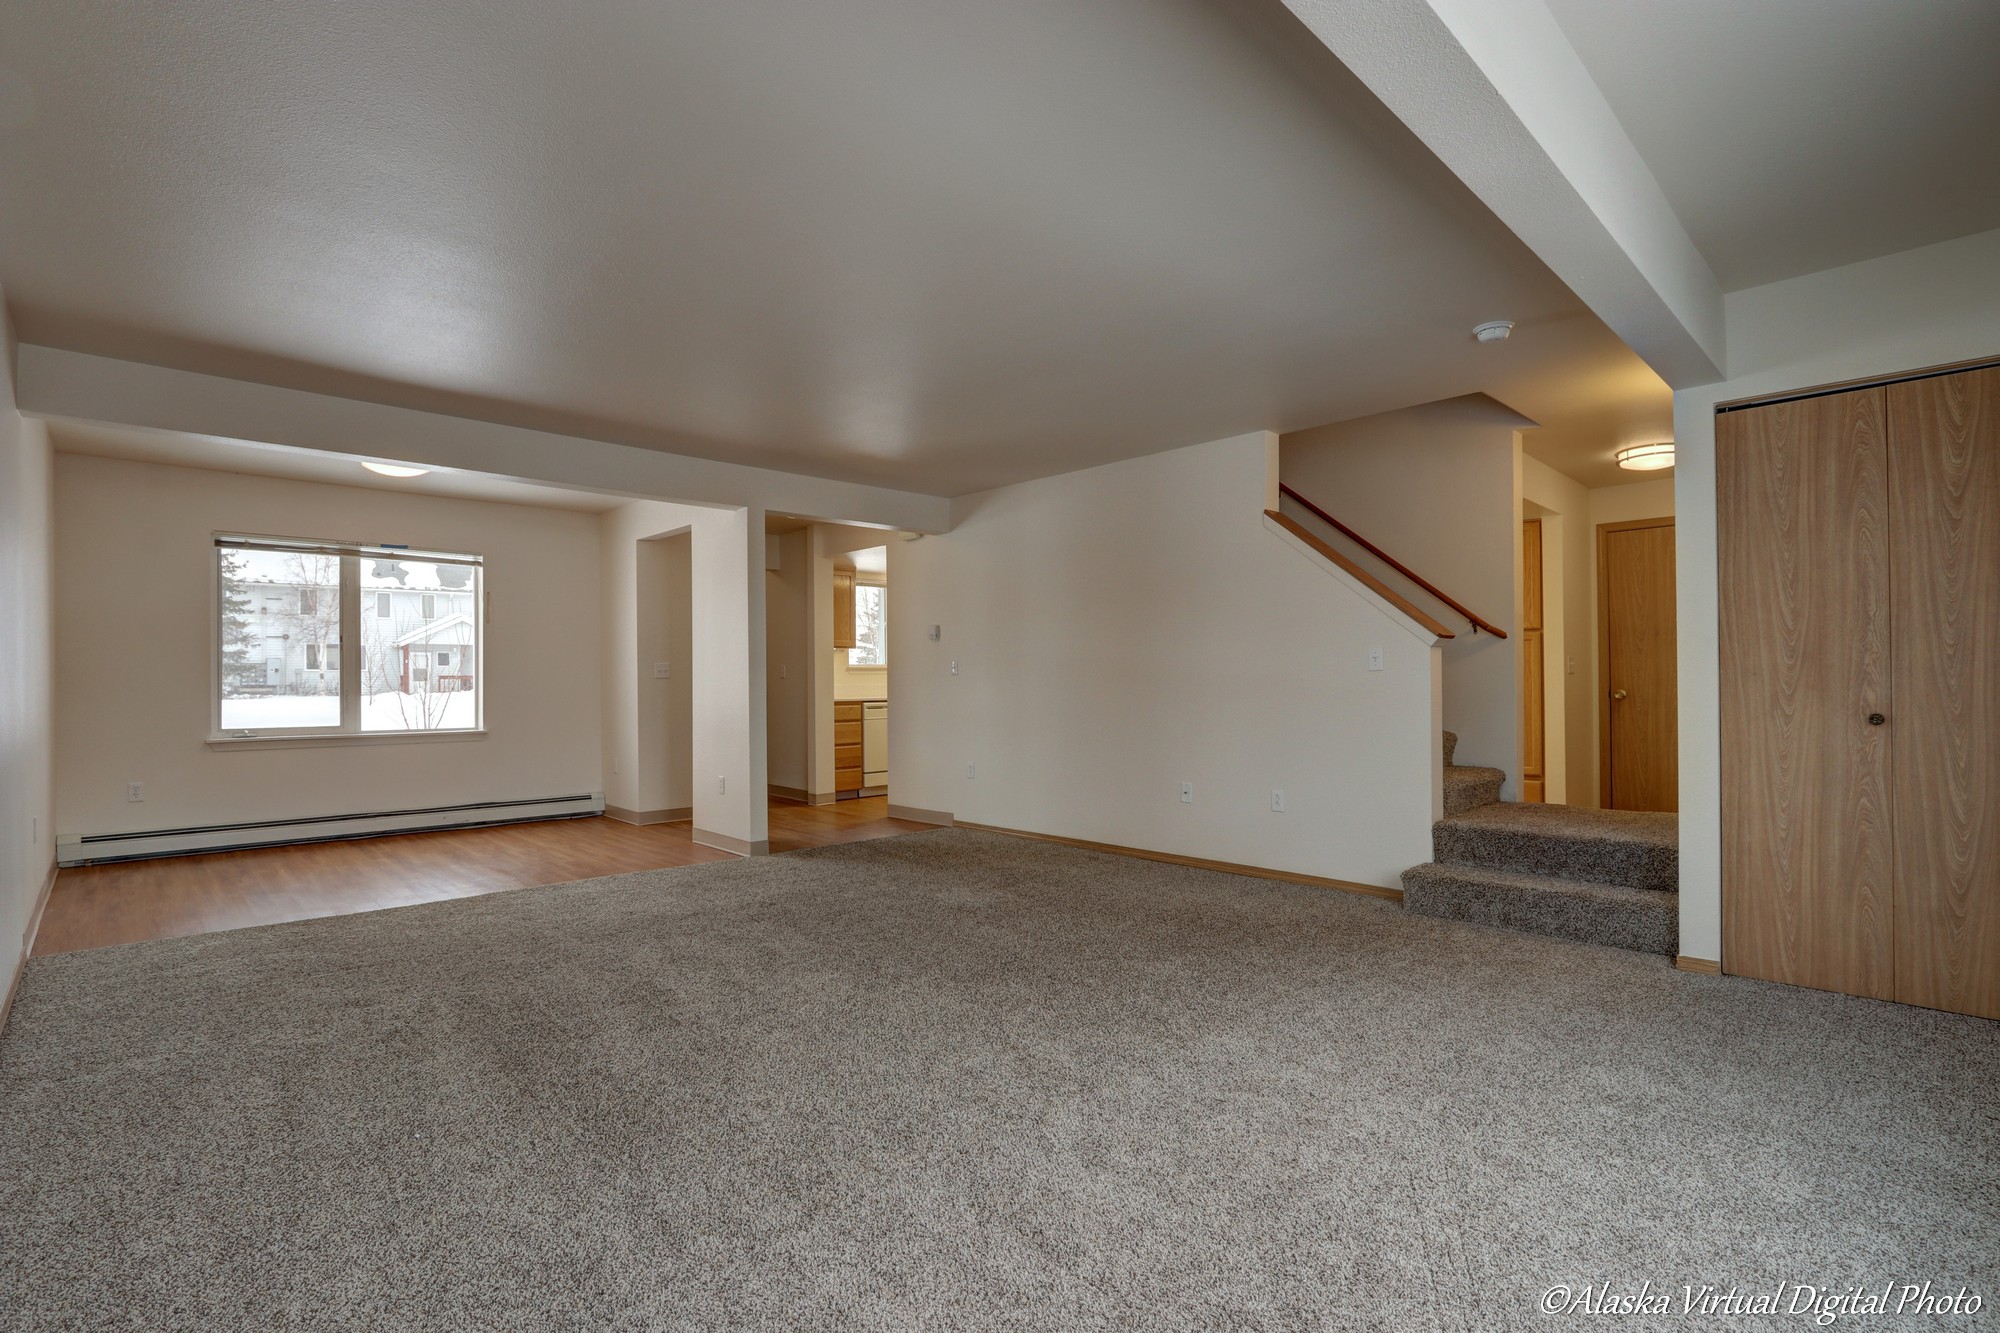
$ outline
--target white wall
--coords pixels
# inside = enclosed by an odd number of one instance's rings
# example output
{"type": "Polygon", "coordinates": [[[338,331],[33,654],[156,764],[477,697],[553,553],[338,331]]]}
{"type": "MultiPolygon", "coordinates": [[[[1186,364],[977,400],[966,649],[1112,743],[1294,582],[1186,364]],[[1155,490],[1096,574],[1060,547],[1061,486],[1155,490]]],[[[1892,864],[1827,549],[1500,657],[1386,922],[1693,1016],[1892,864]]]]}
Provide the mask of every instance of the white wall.
{"type": "Polygon", "coordinates": [[[0,1004],[10,994],[41,894],[53,871],[51,544],[52,517],[51,458],[43,423],[22,418],[14,407],[11,336],[0,327],[0,1004]]]}
{"type": "Polygon", "coordinates": [[[1675,394],[1681,801],[1681,951],[1694,958],[1720,958],[1720,779],[1714,407],[1720,402],[2000,355],[2000,230],[1730,294],[1725,300],[1730,379],[1675,394]]]}
{"type": "Polygon", "coordinates": [[[601,773],[596,521],[592,515],[491,502],[449,499],[72,455],[56,458],[56,806],[62,833],[76,835],[598,791],[601,773]],[[406,544],[483,554],[489,605],[484,652],[484,738],[403,743],[338,743],[309,748],[209,749],[216,530],[406,544]],[[125,800],[130,780],[146,784],[142,804],[125,800]]]}
{"type": "Polygon", "coordinates": [[[697,841],[743,854],[768,851],[768,781],[764,513],[757,508],[717,508],[637,500],[602,515],[598,522],[605,607],[603,736],[608,759],[605,786],[607,804],[642,814],[658,808],[643,804],[650,794],[672,789],[657,773],[673,760],[645,724],[645,692],[654,683],[636,648],[642,624],[658,603],[641,603],[640,566],[650,542],[682,533],[690,534],[692,727],[691,738],[693,836],[697,841]]]}
{"type": "Polygon", "coordinates": [[[973,822],[1382,885],[1427,858],[1437,758],[1434,648],[1404,620],[1357,593],[1325,563],[1267,527],[1261,515],[1275,494],[1275,437],[1263,432],[962,498],[950,533],[891,545],[889,579],[898,599],[889,634],[898,687],[890,731],[894,802],[973,822]],[[1367,671],[1369,647],[1384,649],[1386,670],[1367,671]],[[1288,812],[1270,812],[1271,789],[1287,792],[1288,812]],[[1195,803],[1179,801],[1182,780],[1195,783],[1195,803]]]}
{"type": "Polygon", "coordinates": [[[607,700],[615,694],[624,707],[604,709],[607,809],[614,817],[648,823],[690,817],[693,803],[693,689],[691,535],[685,531],[635,542],[621,563],[616,546],[605,549],[605,686],[607,700]],[[607,722],[614,714],[630,724],[614,729],[607,722]],[[655,667],[665,662],[671,675],[662,680],[655,667]]]}
{"type": "MultiPolygon", "coordinates": [[[[1282,477],[1294,488],[1469,608],[1513,635],[1518,622],[1519,525],[1516,433],[1530,422],[1486,397],[1476,395],[1289,434],[1282,441],[1282,477]]],[[[1518,640],[1473,633],[1465,620],[1417,595],[1414,600],[1434,610],[1456,637],[1444,645],[1444,727],[1460,735],[1459,762],[1501,768],[1507,773],[1504,797],[1517,800],[1520,750],[1518,640]]],[[[1306,527],[1318,529],[1318,521],[1305,516],[1306,527]]]]}
{"type": "Polygon", "coordinates": [[[1674,481],[1670,478],[1656,478],[1650,480],[1592,489],[1589,493],[1591,506],[1591,524],[1596,525],[1671,516],[1674,512],[1674,481]]]}
{"type": "Polygon", "coordinates": [[[767,551],[776,551],[777,567],[766,572],[768,783],[795,793],[808,792],[807,740],[812,717],[809,703],[812,674],[809,653],[808,609],[812,591],[810,531],[803,529],[778,536],[767,536],[767,551]]]}
{"type": "Polygon", "coordinates": [[[1539,517],[1543,527],[1545,773],[1547,802],[1588,806],[1595,804],[1594,756],[1590,749],[1592,708],[1589,645],[1594,645],[1593,616],[1589,598],[1591,554],[1588,488],[1533,458],[1522,457],[1524,517],[1539,517]]]}

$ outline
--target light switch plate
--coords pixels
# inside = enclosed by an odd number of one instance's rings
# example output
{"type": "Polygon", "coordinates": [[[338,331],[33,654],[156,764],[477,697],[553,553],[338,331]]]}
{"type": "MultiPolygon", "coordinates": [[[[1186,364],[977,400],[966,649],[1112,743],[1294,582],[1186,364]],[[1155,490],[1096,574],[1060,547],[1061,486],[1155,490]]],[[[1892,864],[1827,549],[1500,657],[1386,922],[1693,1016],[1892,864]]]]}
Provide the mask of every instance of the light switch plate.
{"type": "Polygon", "coordinates": [[[671,679],[671,665],[667,662],[655,662],[654,667],[654,678],[659,679],[671,679]]]}

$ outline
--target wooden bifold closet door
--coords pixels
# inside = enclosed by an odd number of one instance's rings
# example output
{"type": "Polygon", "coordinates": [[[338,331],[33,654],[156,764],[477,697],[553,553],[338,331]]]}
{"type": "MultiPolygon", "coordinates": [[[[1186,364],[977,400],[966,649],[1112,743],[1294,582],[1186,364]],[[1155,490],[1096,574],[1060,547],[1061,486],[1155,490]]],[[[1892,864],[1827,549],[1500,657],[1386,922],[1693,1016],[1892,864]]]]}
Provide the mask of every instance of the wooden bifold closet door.
{"type": "Polygon", "coordinates": [[[2000,1018],[2000,648],[2000,368],[1952,374],[1726,412],[1716,422],[1720,556],[1724,971],[2000,1018]]]}

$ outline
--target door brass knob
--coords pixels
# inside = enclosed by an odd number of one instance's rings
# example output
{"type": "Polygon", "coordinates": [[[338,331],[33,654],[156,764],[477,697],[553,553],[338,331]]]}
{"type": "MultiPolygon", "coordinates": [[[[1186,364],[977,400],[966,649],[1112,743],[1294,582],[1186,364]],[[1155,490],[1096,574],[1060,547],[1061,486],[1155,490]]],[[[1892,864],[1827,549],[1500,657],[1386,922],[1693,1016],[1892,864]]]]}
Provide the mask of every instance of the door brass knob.
{"type": "Polygon", "coordinates": [[[1626,690],[1621,689],[1612,691],[1611,697],[1615,700],[1622,700],[1628,697],[1626,690]]]}
{"type": "Polygon", "coordinates": [[[1868,715],[1867,720],[1870,725],[1875,726],[1880,726],[1885,724],[1886,718],[1884,714],[1877,712],[1868,715]]]}

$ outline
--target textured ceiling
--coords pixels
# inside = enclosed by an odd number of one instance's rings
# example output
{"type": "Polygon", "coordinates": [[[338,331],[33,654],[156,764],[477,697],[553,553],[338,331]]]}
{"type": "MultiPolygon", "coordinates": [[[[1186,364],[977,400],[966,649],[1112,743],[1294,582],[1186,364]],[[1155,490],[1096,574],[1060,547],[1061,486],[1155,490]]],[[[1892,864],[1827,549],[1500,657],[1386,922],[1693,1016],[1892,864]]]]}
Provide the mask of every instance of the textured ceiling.
{"type": "Polygon", "coordinates": [[[1547,0],[1552,10],[1726,290],[1734,290],[2000,227],[2000,2],[1981,0],[1547,0]]]}
{"type": "Polygon", "coordinates": [[[1546,425],[1530,448],[1579,467],[1671,427],[1666,389],[1272,0],[856,0],[839,6],[531,0],[368,0],[272,6],[267,0],[13,0],[0,11],[0,275],[22,340],[828,476],[949,495],[1260,428],[1287,430],[1482,390],[1546,425]],[[1520,322],[1512,343],[1481,347],[1468,330],[1492,317],[1520,322]]]}

